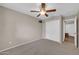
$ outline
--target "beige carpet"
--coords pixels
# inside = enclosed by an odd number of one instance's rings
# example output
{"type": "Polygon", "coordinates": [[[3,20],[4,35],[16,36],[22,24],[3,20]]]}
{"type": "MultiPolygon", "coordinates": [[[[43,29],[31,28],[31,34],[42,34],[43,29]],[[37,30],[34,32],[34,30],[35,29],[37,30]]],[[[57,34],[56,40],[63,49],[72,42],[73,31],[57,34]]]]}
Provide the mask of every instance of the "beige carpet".
{"type": "Polygon", "coordinates": [[[74,45],[72,43],[66,42],[62,44],[59,44],[53,41],[45,39],[42,39],[31,43],[20,46],[6,51],[1,52],[0,54],[3,55],[72,55],[73,54],[74,55],[79,54],[79,49],[78,48],[74,48],[74,45]]]}

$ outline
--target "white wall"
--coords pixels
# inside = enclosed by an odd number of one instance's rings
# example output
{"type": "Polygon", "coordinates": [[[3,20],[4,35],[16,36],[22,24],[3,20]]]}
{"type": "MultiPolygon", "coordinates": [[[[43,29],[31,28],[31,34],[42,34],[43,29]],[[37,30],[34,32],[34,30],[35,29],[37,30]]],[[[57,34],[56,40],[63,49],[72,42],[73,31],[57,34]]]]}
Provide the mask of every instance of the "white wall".
{"type": "Polygon", "coordinates": [[[18,12],[11,10],[8,9],[3,7],[0,7],[0,50],[2,50],[10,47],[15,46],[22,43],[27,43],[32,41],[39,40],[41,37],[41,31],[42,27],[41,23],[38,23],[38,19],[32,17],[24,14],[22,14],[18,12]]]}
{"type": "Polygon", "coordinates": [[[46,21],[44,21],[46,22],[42,24],[44,24],[43,27],[44,27],[43,30],[44,33],[43,34],[44,38],[47,39],[55,41],[61,43],[61,38],[62,40],[61,35],[61,17],[57,17],[59,18],[53,18],[49,19],[46,21]],[[44,30],[44,28],[45,28],[45,29],[44,30]]]}
{"type": "Polygon", "coordinates": [[[67,34],[68,32],[70,36],[74,36],[75,30],[75,24],[65,24],[65,28],[66,26],[65,31],[67,34]]]}

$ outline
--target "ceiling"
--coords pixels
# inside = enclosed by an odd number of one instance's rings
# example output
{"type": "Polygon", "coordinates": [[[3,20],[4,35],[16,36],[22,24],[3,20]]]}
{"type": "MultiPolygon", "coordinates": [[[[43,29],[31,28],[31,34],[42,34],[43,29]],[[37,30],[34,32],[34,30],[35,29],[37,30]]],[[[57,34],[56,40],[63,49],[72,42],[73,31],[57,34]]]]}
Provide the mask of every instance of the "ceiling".
{"type": "Polygon", "coordinates": [[[37,13],[33,13],[29,11],[32,10],[39,10],[40,6],[40,3],[3,3],[1,4],[0,2],[0,5],[6,7],[10,9],[12,9],[19,12],[26,14],[27,14],[36,18],[40,19],[44,19],[56,16],[60,16],[60,15],[64,16],[68,16],[78,14],[79,10],[79,3],[48,3],[46,4],[47,6],[46,10],[47,9],[57,8],[55,9],[58,11],[49,13],[47,14],[50,16],[46,17],[45,16],[35,17],[39,14],[37,13]]]}

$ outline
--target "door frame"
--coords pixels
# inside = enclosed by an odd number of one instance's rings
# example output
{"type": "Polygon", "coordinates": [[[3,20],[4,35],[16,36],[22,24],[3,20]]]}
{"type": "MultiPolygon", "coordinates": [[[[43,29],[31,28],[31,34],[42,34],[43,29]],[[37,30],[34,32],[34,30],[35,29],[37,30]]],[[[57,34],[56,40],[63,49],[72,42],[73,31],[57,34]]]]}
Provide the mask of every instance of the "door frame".
{"type": "MultiPolygon", "coordinates": [[[[75,18],[75,30],[76,30],[74,43],[76,49],[77,47],[78,49],[78,19],[76,15],[75,18]]],[[[63,29],[62,27],[63,31],[62,35],[63,33],[63,38],[62,42],[64,42],[65,33],[64,35],[65,31],[65,26],[64,19],[62,19],[63,23],[63,29]]]]}
{"type": "Polygon", "coordinates": [[[76,15],[75,19],[76,17],[75,21],[76,19],[76,48],[78,48],[78,17],[76,15]]]}

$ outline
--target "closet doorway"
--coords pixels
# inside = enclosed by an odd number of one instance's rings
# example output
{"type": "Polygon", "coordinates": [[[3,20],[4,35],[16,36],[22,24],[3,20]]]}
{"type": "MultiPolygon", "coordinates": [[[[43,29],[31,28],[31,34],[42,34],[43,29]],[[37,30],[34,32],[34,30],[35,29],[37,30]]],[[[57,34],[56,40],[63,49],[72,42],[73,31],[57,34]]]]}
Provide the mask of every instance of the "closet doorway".
{"type": "Polygon", "coordinates": [[[77,21],[77,17],[71,19],[67,19],[63,20],[63,41],[67,43],[73,44],[77,49],[78,46],[78,35],[77,37],[78,33],[78,28],[77,23],[78,25],[77,21]]]}

